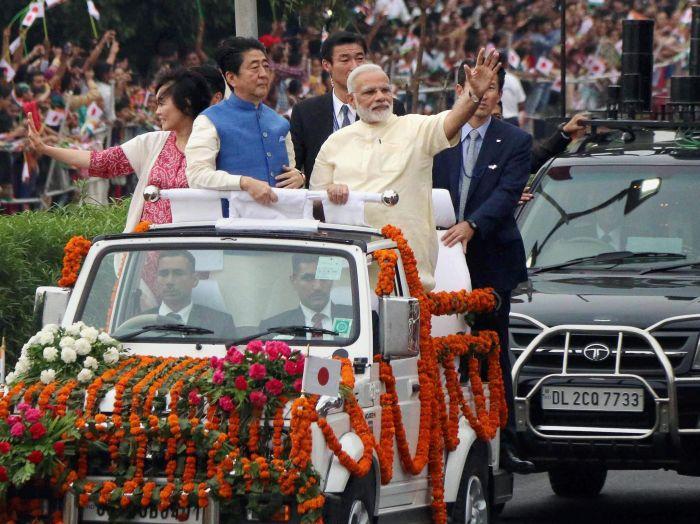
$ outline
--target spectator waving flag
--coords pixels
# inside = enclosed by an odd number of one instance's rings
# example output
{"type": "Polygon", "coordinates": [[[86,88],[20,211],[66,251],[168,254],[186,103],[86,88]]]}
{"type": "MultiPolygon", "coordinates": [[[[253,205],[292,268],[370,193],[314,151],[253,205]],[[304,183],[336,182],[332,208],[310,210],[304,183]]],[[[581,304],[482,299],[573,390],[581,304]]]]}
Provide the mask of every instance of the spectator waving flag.
{"type": "Polygon", "coordinates": [[[46,5],[49,9],[61,4],[66,0],[46,0],[46,5]]]}
{"type": "Polygon", "coordinates": [[[518,69],[520,65],[521,61],[519,54],[515,51],[511,49],[508,52],[508,63],[510,67],[514,69],[518,69]]]}
{"type": "Polygon", "coordinates": [[[39,0],[41,1],[32,2],[29,6],[28,10],[22,22],[22,26],[24,26],[28,28],[31,27],[36,19],[44,17],[44,9],[43,0],[39,0]]]}
{"type": "Polygon", "coordinates": [[[22,38],[18,37],[16,39],[12,41],[9,45],[9,50],[11,55],[13,55],[19,47],[21,43],[21,39],[22,38]]]}
{"type": "Polygon", "coordinates": [[[543,56],[542,56],[536,61],[535,69],[543,75],[548,76],[552,71],[554,64],[552,61],[543,56]]]}
{"type": "Polygon", "coordinates": [[[50,109],[47,113],[45,119],[45,124],[51,127],[55,127],[59,126],[65,117],[65,113],[61,111],[50,109]]]}
{"type": "Polygon", "coordinates": [[[302,391],[306,393],[330,396],[336,398],[339,394],[339,390],[341,371],[341,364],[340,360],[312,356],[308,356],[305,361],[302,383],[302,391]]]}
{"type": "Polygon", "coordinates": [[[99,120],[103,113],[103,110],[99,107],[97,103],[93,102],[87,107],[87,118],[90,120],[99,120]]]}
{"type": "Polygon", "coordinates": [[[100,14],[95,5],[93,1],[94,0],[87,0],[87,7],[89,15],[96,20],[100,21],[100,14]]]}
{"type": "Polygon", "coordinates": [[[12,82],[15,76],[16,72],[8,62],[4,59],[0,59],[0,78],[4,78],[8,82],[12,82]]]}

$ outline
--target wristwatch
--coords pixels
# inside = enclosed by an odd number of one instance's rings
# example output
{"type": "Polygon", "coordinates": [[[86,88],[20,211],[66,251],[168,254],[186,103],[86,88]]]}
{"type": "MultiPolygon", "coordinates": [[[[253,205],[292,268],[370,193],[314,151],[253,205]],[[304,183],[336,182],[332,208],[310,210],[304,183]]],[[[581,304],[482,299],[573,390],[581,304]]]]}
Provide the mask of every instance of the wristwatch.
{"type": "Polygon", "coordinates": [[[480,103],[482,98],[483,98],[483,94],[482,97],[478,97],[473,93],[470,92],[470,98],[473,103],[478,104],[480,103]]]}
{"type": "Polygon", "coordinates": [[[478,226],[474,220],[470,219],[466,219],[465,221],[467,222],[474,231],[478,230],[478,226]]]}

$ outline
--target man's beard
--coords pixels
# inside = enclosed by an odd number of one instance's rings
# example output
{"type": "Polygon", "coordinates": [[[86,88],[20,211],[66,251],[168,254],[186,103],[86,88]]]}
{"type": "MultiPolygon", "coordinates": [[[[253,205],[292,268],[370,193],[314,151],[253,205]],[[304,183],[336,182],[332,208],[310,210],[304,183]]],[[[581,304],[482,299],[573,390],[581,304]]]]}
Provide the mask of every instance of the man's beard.
{"type": "Polygon", "coordinates": [[[392,109],[393,108],[389,107],[380,111],[376,110],[366,109],[358,105],[356,111],[358,115],[362,121],[368,124],[373,124],[386,122],[392,113],[392,109]]]}

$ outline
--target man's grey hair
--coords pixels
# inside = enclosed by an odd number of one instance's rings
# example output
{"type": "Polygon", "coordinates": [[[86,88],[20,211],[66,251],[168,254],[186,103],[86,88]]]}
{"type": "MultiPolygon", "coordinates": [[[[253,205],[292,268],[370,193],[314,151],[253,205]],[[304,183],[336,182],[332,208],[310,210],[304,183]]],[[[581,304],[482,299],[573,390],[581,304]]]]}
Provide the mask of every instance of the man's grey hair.
{"type": "Polygon", "coordinates": [[[357,77],[364,73],[371,72],[381,72],[386,74],[385,72],[379,65],[370,63],[364,63],[353,70],[349,75],[347,81],[347,87],[349,93],[355,93],[355,85],[357,77]]]}

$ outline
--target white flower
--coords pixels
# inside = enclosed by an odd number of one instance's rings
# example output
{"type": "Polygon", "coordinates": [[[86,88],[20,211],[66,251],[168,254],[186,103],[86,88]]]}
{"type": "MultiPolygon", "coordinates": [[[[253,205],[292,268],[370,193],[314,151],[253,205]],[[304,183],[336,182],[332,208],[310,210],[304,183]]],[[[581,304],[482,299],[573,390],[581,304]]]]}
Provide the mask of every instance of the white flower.
{"type": "Polygon", "coordinates": [[[23,345],[21,349],[21,356],[23,356],[27,355],[30,345],[31,344],[27,343],[23,345]]]}
{"type": "Polygon", "coordinates": [[[106,364],[111,365],[115,364],[119,359],[119,355],[118,351],[115,347],[111,347],[104,352],[103,358],[106,364]]]}
{"type": "Polygon", "coordinates": [[[70,347],[71,348],[73,347],[75,343],[75,339],[69,336],[67,336],[60,339],[59,346],[62,348],[70,347]]]}
{"type": "Polygon", "coordinates": [[[46,324],[42,329],[43,332],[46,332],[54,334],[60,328],[55,324],[46,324]]]}
{"type": "Polygon", "coordinates": [[[98,340],[103,343],[106,344],[110,345],[115,343],[116,341],[110,336],[107,333],[103,332],[98,335],[98,340]]]}
{"type": "Polygon", "coordinates": [[[15,368],[15,372],[18,374],[23,374],[30,370],[30,362],[28,358],[26,357],[20,357],[17,362],[15,368]]]}
{"type": "Polygon", "coordinates": [[[48,370],[43,370],[40,375],[40,379],[42,383],[47,384],[49,384],[55,380],[56,374],[55,370],[51,369],[46,369],[48,370]]]}
{"type": "Polygon", "coordinates": [[[74,348],[78,355],[86,355],[90,353],[91,349],[91,343],[87,340],[83,338],[76,340],[74,348]]]}
{"type": "Polygon", "coordinates": [[[5,378],[5,383],[8,385],[12,384],[15,380],[16,380],[17,376],[15,372],[11,372],[7,374],[5,378]]]}
{"type": "Polygon", "coordinates": [[[69,335],[74,336],[76,337],[80,335],[80,332],[83,326],[82,323],[75,323],[65,328],[65,333],[69,335]]]}
{"type": "Polygon", "coordinates": [[[51,333],[45,332],[40,332],[39,335],[38,343],[42,345],[45,345],[53,343],[54,337],[55,336],[51,333]]]}
{"type": "Polygon", "coordinates": [[[35,335],[30,338],[25,346],[28,347],[29,347],[37,343],[38,341],[38,335],[39,334],[35,335]]]}
{"type": "Polygon", "coordinates": [[[49,346],[43,349],[43,357],[46,361],[51,362],[55,360],[58,356],[58,349],[52,346],[49,346]]]}
{"type": "Polygon", "coordinates": [[[74,349],[70,347],[64,347],[61,351],[61,357],[62,361],[68,364],[75,362],[77,358],[77,355],[74,349]]]}
{"type": "Polygon", "coordinates": [[[77,380],[80,382],[87,382],[92,379],[93,375],[93,374],[92,370],[85,368],[81,370],[77,376],[77,380]]]}
{"type": "Polygon", "coordinates": [[[94,370],[98,368],[99,365],[98,360],[91,356],[89,356],[85,358],[84,365],[87,368],[93,369],[94,370]]]}
{"type": "Polygon", "coordinates": [[[94,343],[97,339],[99,333],[98,330],[93,327],[86,327],[81,330],[80,335],[83,339],[87,339],[90,343],[94,343]]]}

